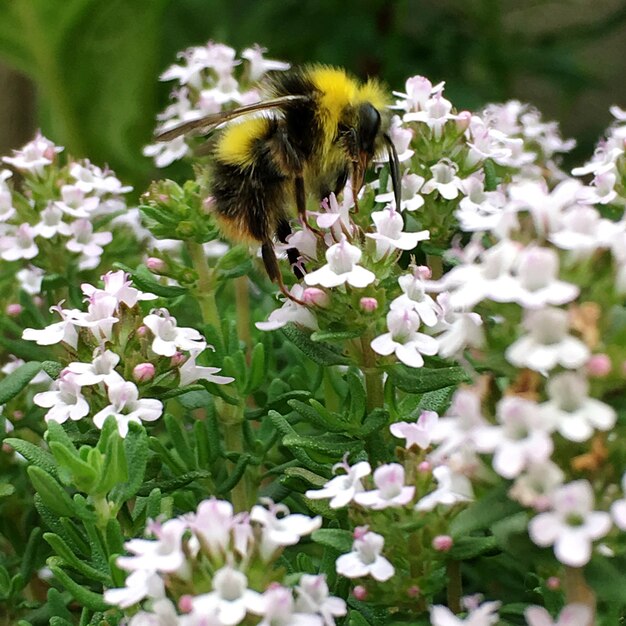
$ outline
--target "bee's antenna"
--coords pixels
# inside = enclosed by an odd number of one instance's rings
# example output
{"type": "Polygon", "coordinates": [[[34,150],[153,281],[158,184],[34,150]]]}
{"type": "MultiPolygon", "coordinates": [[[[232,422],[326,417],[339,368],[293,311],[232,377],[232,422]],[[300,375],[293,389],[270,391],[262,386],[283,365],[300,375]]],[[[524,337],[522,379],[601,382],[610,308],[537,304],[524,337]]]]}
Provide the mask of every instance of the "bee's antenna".
{"type": "Polygon", "coordinates": [[[400,164],[396,148],[388,134],[383,134],[389,157],[389,165],[396,208],[397,212],[401,210],[401,187],[400,164]]]}

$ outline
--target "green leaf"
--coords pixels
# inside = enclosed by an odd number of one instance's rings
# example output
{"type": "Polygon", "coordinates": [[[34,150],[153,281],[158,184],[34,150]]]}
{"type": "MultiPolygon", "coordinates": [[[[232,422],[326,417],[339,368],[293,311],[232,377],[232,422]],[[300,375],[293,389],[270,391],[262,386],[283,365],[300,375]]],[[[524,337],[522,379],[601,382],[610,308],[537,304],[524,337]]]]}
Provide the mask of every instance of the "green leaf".
{"type": "Polygon", "coordinates": [[[478,537],[464,536],[454,540],[453,548],[445,555],[451,559],[459,561],[472,559],[485,554],[495,555],[501,551],[498,542],[495,537],[478,537]]]}
{"type": "Polygon", "coordinates": [[[139,424],[129,423],[129,431],[124,441],[124,451],[128,468],[127,472],[128,476],[127,482],[114,486],[109,495],[110,500],[119,506],[124,502],[133,498],[140,488],[144,480],[149,448],[147,434],[144,428],[139,424]]]}
{"type": "Polygon", "coordinates": [[[430,368],[409,368],[406,366],[399,364],[392,367],[389,372],[389,376],[391,384],[406,392],[416,394],[421,394],[438,390],[447,387],[454,386],[464,383],[470,382],[470,378],[466,371],[460,367],[452,367],[432,369],[430,368]]]}
{"type": "Polygon", "coordinates": [[[9,445],[28,460],[33,465],[39,467],[52,476],[57,476],[57,464],[54,458],[50,453],[31,443],[21,439],[13,438],[7,438],[2,442],[9,445]]]}
{"type": "Polygon", "coordinates": [[[93,486],[93,495],[103,495],[109,492],[115,485],[126,482],[128,475],[127,462],[124,449],[124,440],[116,429],[115,432],[111,432],[107,440],[104,455],[104,459],[98,482],[93,486]]]}
{"type": "Polygon", "coordinates": [[[75,508],[72,500],[65,490],[61,486],[51,475],[39,467],[35,466],[29,466],[27,471],[35,489],[41,497],[43,503],[52,511],[58,515],[66,517],[71,517],[75,515],[75,508]]]}
{"type": "Polygon", "coordinates": [[[7,497],[11,495],[15,492],[15,488],[13,485],[6,483],[0,483],[0,498],[5,497],[7,497]]]}
{"type": "Polygon", "coordinates": [[[223,494],[232,490],[239,482],[243,476],[246,468],[250,462],[252,457],[247,454],[243,454],[239,458],[234,468],[230,470],[228,478],[216,487],[216,494],[223,494]]]}
{"type": "Polygon", "coordinates": [[[310,423],[320,426],[323,430],[333,432],[342,433],[350,430],[355,427],[348,422],[340,415],[329,411],[316,400],[310,399],[308,404],[295,400],[290,400],[286,403],[296,411],[310,423]]]}
{"type": "Polygon", "coordinates": [[[310,335],[310,339],[315,342],[323,342],[334,343],[356,338],[360,337],[362,334],[362,330],[355,330],[353,331],[315,331],[310,335]]]}
{"type": "Polygon", "coordinates": [[[72,454],[65,446],[56,441],[52,441],[49,445],[51,450],[58,462],[60,466],[70,472],[73,483],[77,489],[89,494],[95,483],[98,476],[97,470],[90,464],[82,460],[76,453],[72,454]]]}
{"type": "Polygon", "coordinates": [[[335,435],[307,436],[295,433],[283,437],[282,444],[290,448],[298,447],[324,454],[333,457],[340,458],[347,452],[353,452],[363,448],[363,444],[361,441],[335,435]]]}
{"type": "Polygon", "coordinates": [[[70,547],[57,534],[51,533],[45,533],[44,538],[58,556],[63,560],[64,564],[81,573],[91,580],[98,581],[107,586],[111,586],[111,580],[108,572],[103,572],[90,565],[83,559],[74,554],[70,547]]]}
{"type": "Polygon", "coordinates": [[[265,349],[263,343],[259,343],[254,346],[251,354],[248,378],[245,391],[246,396],[250,394],[260,387],[266,375],[266,366],[265,349]]]}
{"type": "Polygon", "coordinates": [[[33,361],[24,364],[19,367],[0,381],[0,405],[4,404],[19,394],[28,384],[41,370],[42,364],[37,361],[33,361]]]}
{"type": "Polygon", "coordinates": [[[56,565],[51,565],[50,569],[60,584],[71,593],[75,600],[83,606],[88,608],[93,611],[103,611],[110,607],[104,600],[101,594],[95,593],[76,583],[66,572],[56,565]]]}
{"type": "Polygon", "coordinates": [[[282,328],[283,334],[309,358],[313,361],[321,365],[345,365],[349,364],[349,360],[337,349],[330,344],[313,341],[307,333],[301,330],[295,325],[290,323],[282,328]]]}
{"type": "Polygon", "coordinates": [[[184,465],[186,470],[190,470],[195,469],[194,465],[194,456],[187,435],[182,426],[181,420],[170,414],[166,414],[164,418],[166,428],[172,444],[180,459],[184,465]]]}
{"type": "Polygon", "coordinates": [[[624,591],[626,588],[626,557],[622,555],[618,557],[609,559],[605,557],[598,556],[594,556],[591,561],[585,568],[585,577],[588,583],[596,593],[599,600],[610,602],[618,602],[623,605],[625,596],[624,591]]]}
{"type": "Polygon", "coordinates": [[[453,386],[429,392],[423,394],[417,407],[420,411],[427,410],[433,411],[441,415],[446,411],[450,404],[453,395],[457,388],[456,386],[452,387],[453,386]]]}
{"type": "Polygon", "coordinates": [[[354,540],[352,532],[340,529],[318,529],[312,533],[312,539],[318,544],[332,548],[342,554],[347,553],[351,551],[354,540]]]}
{"type": "Polygon", "coordinates": [[[115,266],[122,269],[130,274],[135,287],[145,292],[154,294],[161,297],[168,298],[174,298],[186,294],[188,290],[184,287],[172,285],[164,285],[156,279],[154,274],[144,265],[140,265],[134,270],[120,263],[116,263],[115,266]]]}

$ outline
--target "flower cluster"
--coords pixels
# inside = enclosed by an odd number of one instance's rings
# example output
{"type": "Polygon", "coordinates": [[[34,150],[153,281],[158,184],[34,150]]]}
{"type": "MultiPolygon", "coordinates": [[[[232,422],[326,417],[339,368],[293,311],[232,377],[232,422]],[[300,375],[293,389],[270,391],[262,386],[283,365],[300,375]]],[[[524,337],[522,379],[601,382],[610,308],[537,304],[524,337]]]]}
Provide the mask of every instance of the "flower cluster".
{"type": "Polygon", "coordinates": [[[121,270],[103,275],[103,290],[85,283],[81,287],[87,303],[87,310],[65,309],[60,304],[52,308],[62,319],[42,329],[27,328],[23,333],[23,338],[43,346],[62,344],[66,349],[66,364],[49,390],[34,395],[35,404],[48,409],[44,419],[62,423],[68,420],[77,421],[89,416],[98,428],[102,428],[107,417],[114,416],[122,437],[127,435],[129,422],[152,422],[162,415],[163,405],[160,400],[149,397],[149,383],[157,377],[160,385],[175,384],[186,386],[200,379],[217,384],[231,383],[233,378],[216,375],[220,368],[196,365],[196,361],[207,347],[206,341],[196,329],[178,327],[176,320],[166,309],[158,309],[144,316],[138,303],[156,299],[155,295],[142,292],[132,287],[127,275],[121,270]],[[73,356],[83,360],[70,360],[73,356]],[[141,398],[138,383],[142,389],[141,398]]]}
{"type": "MultiPolygon", "coordinates": [[[[237,59],[236,50],[223,44],[210,41],[206,45],[189,48],[181,53],[181,63],[170,66],[160,77],[162,81],[176,81],[176,87],[171,94],[171,103],[157,118],[160,124],[159,131],[165,131],[186,122],[192,121],[234,106],[241,106],[259,101],[261,97],[257,84],[266,72],[273,70],[287,70],[290,64],[264,58],[266,50],[256,45],[242,51],[241,59],[237,59]],[[244,72],[237,78],[237,68],[244,63],[244,72]]],[[[144,148],[144,155],[153,158],[157,167],[163,168],[191,153],[189,142],[185,137],[180,136],[170,141],[153,144],[144,148]]]]}
{"type": "Polygon", "coordinates": [[[152,522],[148,529],[155,539],[133,539],[125,545],[131,556],[118,557],[117,565],[129,573],[125,587],[107,590],[104,597],[108,603],[124,608],[143,603],[143,609],[136,613],[129,622],[130,626],[148,623],[167,623],[189,626],[207,624],[234,626],[250,616],[260,616],[262,624],[284,624],[295,623],[313,626],[333,626],[335,618],[346,614],[346,602],[330,595],[324,576],[302,574],[294,587],[282,582],[281,570],[272,568],[287,545],[292,546],[321,526],[321,518],[289,513],[288,507],[265,500],[265,506],[255,505],[250,512],[234,514],[232,505],[226,501],[211,499],[200,503],[195,512],[160,523],[152,522]]]}

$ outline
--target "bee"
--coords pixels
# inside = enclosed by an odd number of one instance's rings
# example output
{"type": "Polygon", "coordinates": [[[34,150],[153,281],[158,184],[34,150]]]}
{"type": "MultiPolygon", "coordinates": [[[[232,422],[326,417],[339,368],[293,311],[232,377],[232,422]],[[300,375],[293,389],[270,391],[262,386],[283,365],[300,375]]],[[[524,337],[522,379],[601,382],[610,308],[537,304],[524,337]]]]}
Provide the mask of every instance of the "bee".
{"type": "MultiPolygon", "coordinates": [[[[390,172],[397,208],[400,204],[399,162],[395,148],[386,130],[388,126],[385,91],[376,81],[359,82],[341,69],[326,66],[314,65],[275,74],[267,81],[267,100],[192,120],[157,134],[156,140],[169,141],[183,134],[206,134],[226,122],[245,116],[242,120],[226,124],[212,146],[213,168],[210,190],[218,223],[222,231],[233,240],[260,244],[263,262],[268,275],[288,298],[298,301],[285,287],[273,245],[274,237],[284,243],[291,233],[289,209],[294,203],[302,225],[318,232],[308,224],[306,217],[307,194],[320,201],[333,192],[338,195],[350,178],[356,212],[358,208],[357,195],[364,183],[366,171],[376,154],[386,148],[389,158],[390,172]]],[[[298,250],[290,249],[287,255],[294,266],[298,258],[298,250]]],[[[296,265],[294,272],[301,277],[296,265]]]]}

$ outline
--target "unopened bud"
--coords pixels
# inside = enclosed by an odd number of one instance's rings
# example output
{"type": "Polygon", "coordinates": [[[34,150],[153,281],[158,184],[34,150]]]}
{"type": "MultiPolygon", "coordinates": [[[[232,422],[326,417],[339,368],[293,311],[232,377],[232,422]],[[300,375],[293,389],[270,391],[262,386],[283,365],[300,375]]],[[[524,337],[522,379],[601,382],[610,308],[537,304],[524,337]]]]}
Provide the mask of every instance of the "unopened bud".
{"type": "Polygon", "coordinates": [[[22,312],[23,308],[19,303],[12,303],[7,305],[6,310],[6,314],[11,317],[17,317],[22,312]]]}
{"type": "Polygon", "coordinates": [[[432,467],[430,462],[425,460],[425,461],[420,462],[418,466],[418,471],[421,473],[430,473],[432,469],[432,467]]]}
{"type": "Polygon", "coordinates": [[[595,354],[590,357],[586,364],[586,369],[589,375],[593,377],[600,378],[607,376],[610,372],[612,368],[611,358],[607,354],[599,353],[600,354],[595,354]]]}
{"type": "Polygon", "coordinates": [[[561,585],[561,581],[559,577],[555,576],[551,576],[546,580],[546,584],[547,588],[554,591],[560,589],[561,585]]]}
{"type": "Polygon", "coordinates": [[[155,373],[155,368],[153,364],[148,362],[144,363],[141,363],[135,366],[133,370],[133,377],[136,382],[144,382],[149,380],[153,378],[155,373]]]}
{"type": "Polygon", "coordinates": [[[432,542],[432,546],[436,551],[441,552],[448,552],[452,547],[454,542],[451,536],[445,535],[439,535],[434,538],[432,542]]]}
{"type": "Polygon", "coordinates": [[[459,132],[463,132],[469,127],[471,120],[472,116],[471,112],[464,110],[459,113],[456,120],[456,127],[459,132]]]}
{"type": "Polygon", "coordinates": [[[178,601],[178,607],[182,613],[190,613],[193,609],[193,596],[189,594],[185,594],[180,597],[178,601]]]}
{"type": "Polygon", "coordinates": [[[181,365],[185,362],[186,358],[185,355],[180,352],[176,352],[171,358],[170,362],[172,367],[177,367],[181,365]]]}
{"type": "Polygon", "coordinates": [[[364,586],[360,585],[358,585],[354,587],[353,591],[353,595],[356,599],[360,601],[364,601],[367,597],[368,593],[367,594],[367,590],[364,586]]]}
{"type": "Polygon", "coordinates": [[[155,273],[159,273],[165,270],[166,266],[165,262],[163,260],[156,257],[149,257],[146,261],[146,266],[151,272],[155,273]]]}
{"type": "Polygon", "coordinates": [[[14,421],[18,421],[24,418],[24,412],[20,410],[15,410],[12,415],[13,422],[14,421]]]}
{"type": "Polygon", "coordinates": [[[420,588],[416,585],[413,585],[407,589],[407,594],[410,598],[414,598],[418,596],[421,592],[420,588]]]}
{"type": "Polygon", "coordinates": [[[36,295],[32,297],[33,301],[33,302],[36,306],[41,307],[43,304],[43,299],[41,296],[37,295],[36,295]]]}
{"type": "Polygon", "coordinates": [[[359,540],[363,538],[367,533],[369,531],[369,527],[367,526],[359,526],[354,529],[353,533],[353,537],[355,540],[359,540]]]}
{"type": "Polygon", "coordinates": [[[430,267],[426,266],[413,266],[413,272],[416,279],[423,280],[429,280],[432,276],[432,271],[430,267]]]}
{"type": "Polygon", "coordinates": [[[326,292],[321,289],[314,287],[307,287],[302,294],[302,299],[305,304],[309,306],[315,306],[325,308],[328,306],[330,300],[329,296],[326,292]]]}
{"type": "Polygon", "coordinates": [[[148,333],[148,328],[145,326],[143,325],[138,327],[136,332],[139,337],[143,337],[147,335],[148,333]]]}
{"type": "Polygon", "coordinates": [[[367,313],[370,313],[374,311],[378,308],[378,302],[376,298],[370,297],[364,297],[360,299],[360,306],[361,310],[367,313]]]}

